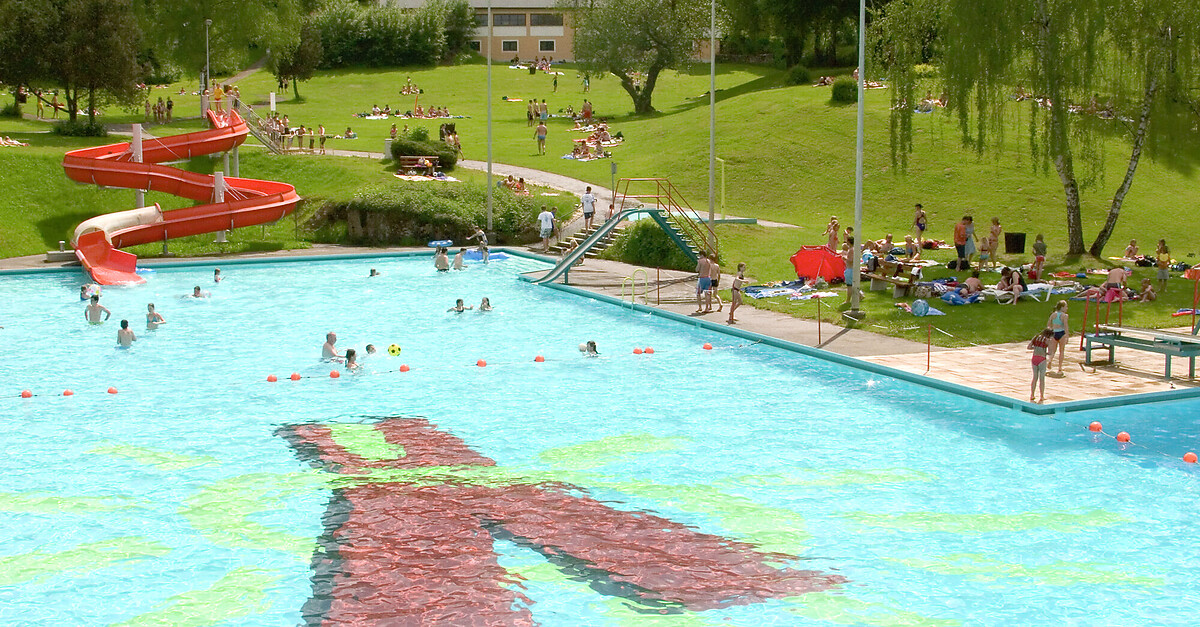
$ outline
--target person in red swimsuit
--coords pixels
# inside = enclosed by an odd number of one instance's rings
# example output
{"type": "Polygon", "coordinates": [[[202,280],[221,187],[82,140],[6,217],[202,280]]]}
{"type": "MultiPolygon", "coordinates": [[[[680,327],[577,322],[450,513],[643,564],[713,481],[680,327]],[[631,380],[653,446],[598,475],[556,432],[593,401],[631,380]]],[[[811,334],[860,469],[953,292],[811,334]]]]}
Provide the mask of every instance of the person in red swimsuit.
{"type": "Polygon", "coordinates": [[[1049,344],[1053,337],[1053,332],[1049,329],[1044,329],[1031,339],[1027,348],[1033,351],[1032,360],[1033,377],[1031,383],[1031,391],[1030,402],[1034,401],[1035,391],[1039,392],[1038,404],[1044,402],[1044,393],[1045,379],[1049,364],[1049,344]]]}

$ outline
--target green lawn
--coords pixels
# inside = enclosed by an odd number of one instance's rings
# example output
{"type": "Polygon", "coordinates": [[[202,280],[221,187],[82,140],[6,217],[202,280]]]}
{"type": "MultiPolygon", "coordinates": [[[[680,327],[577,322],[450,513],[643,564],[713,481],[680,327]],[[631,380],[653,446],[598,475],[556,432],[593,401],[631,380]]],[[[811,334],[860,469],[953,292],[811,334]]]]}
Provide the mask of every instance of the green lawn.
{"type": "MultiPolygon", "coordinates": [[[[853,217],[854,107],[830,106],[828,88],[782,87],[782,73],[760,66],[726,65],[718,71],[718,154],[727,160],[727,213],[795,224],[799,229],[721,226],[722,257],[727,268],[746,260],[751,277],[760,282],[795,278],[787,259],[800,245],[817,243],[831,213],[848,225],[853,217]]],[[[864,231],[868,237],[909,233],[914,202],[926,205],[932,237],[949,238],[954,221],[968,212],[982,224],[998,216],[1007,231],[1045,234],[1052,264],[1072,270],[1105,262],[1064,259],[1065,223],[1061,188],[1052,171],[1034,170],[1022,129],[1028,122],[1027,103],[1014,103],[1004,151],[980,156],[962,146],[956,122],[942,113],[916,116],[915,152],[905,173],[892,168],[888,137],[888,91],[868,91],[864,231]]],[[[591,93],[584,95],[577,70],[563,66],[557,94],[551,92],[551,77],[495,66],[493,87],[494,157],[497,162],[529,166],[608,186],[609,163],[562,160],[574,136],[566,120],[551,119],[548,156],[538,156],[522,103],[503,102],[502,97],[547,99],[553,113],[570,104],[578,109],[585,96],[628,140],[614,151],[620,177],[669,176],[696,209],[707,206],[707,67],[663,75],[655,94],[656,115],[632,116],[630,100],[611,77],[591,80],[591,93]]],[[[352,117],[375,104],[410,110],[414,97],[397,95],[407,76],[426,90],[419,103],[446,107],[467,119],[455,120],[468,159],[486,158],[485,67],[477,64],[450,67],[405,69],[355,69],[321,73],[300,86],[301,102],[281,93],[278,108],[296,124],[324,124],[332,133],[354,127],[360,140],[330,140],[328,147],[381,152],[390,123],[352,117]]],[[[0,216],[13,225],[0,236],[0,254],[23,254],[56,244],[78,220],[121,203],[132,193],[75,186],[64,178],[56,162],[66,146],[83,144],[32,132],[48,125],[0,118],[0,134],[16,134],[40,147],[0,153],[0,166],[16,173],[19,192],[0,202],[0,216]]],[[[1167,237],[1177,258],[1186,260],[1200,248],[1197,238],[1184,236],[1200,228],[1200,215],[1190,209],[1200,203],[1195,172],[1144,159],[1107,253],[1117,256],[1130,238],[1137,238],[1148,252],[1159,237],[1167,237]]],[[[358,165],[331,159],[255,156],[244,150],[244,174],[294,182],[305,196],[344,194],[382,174],[380,165],[363,159],[358,165]]],[[[1040,326],[1046,305],[952,307],[935,323],[955,335],[981,342],[1024,337],[1040,326]]],[[[1103,219],[1107,200],[1123,175],[1128,148],[1119,139],[1104,146],[1105,167],[1084,186],[1084,230],[1088,242],[1103,219]]],[[[872,321],[896,335],[915,336],[914,319],[895,313],[891,298],[872,293],[865,302],[872,321]]],[[[1167,312],[1191,304],[1191,287],[1176,279],[1166,302],[1130,313],[1137,324],[1174,324],[1167,312]]],[[[240,83],[244,101],[265,104],[276,82],[261,71],[240,83]]],[[[305,245],[293,227],[278,225],[257,236],[260,247],[305,245]]],[[[809,316],[813,305],[757,301],[753,304],[809,316]]],[[[148,130],[161,135],[199,129],[203,123],[196,119],[148,130]]],[[[112,111],[105,119],[133,121],[136,115],[112,111]]],[[[406,122],[425,125],[434,136],[440,121],[406,122]]],[[[183,115],[191,105],[182,100],[177,110],[183,115]]],[[[931,278],[947,274],[936,269],[925,274],[931,278]]]]}

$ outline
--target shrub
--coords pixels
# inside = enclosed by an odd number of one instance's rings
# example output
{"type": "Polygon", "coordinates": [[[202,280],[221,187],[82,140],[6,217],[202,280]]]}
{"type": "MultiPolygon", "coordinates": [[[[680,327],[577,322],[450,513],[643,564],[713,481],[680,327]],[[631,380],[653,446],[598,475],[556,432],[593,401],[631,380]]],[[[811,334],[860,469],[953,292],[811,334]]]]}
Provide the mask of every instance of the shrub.
{"type": "Polygon", "coordinates": [[[832,86],[831,101],[836,104],[851,104],[857,102],[858,92],[858,87],[855,80],[848,78],[842,78],[835,81],[832,86]]]}
{"type": "Polygon", "coordinates": [[[789,70],[787,76],[787,85],[798,85],[809,84],[811,81],[811,76],[809,70],[802,65],[796,65],[789,70]]]}
{"type": "Polygon", "coordinates": [[[407,11],[390,4],[370,4],[365,6],[349,0],[340,0],[330,3],[310,17],[313,25],[319,33],[324,51],[320,66],[326,68],[351,65],[386,66],[432,65],[447,54],[447,22],[450,11],[462,11],[460,3],[434,2],[414,11],[407,11]]]}
{"type": "Polygon", "coordinates": [[[151,68],[147,75],[141,80],[148,85],[172,84],[180,80],[182,73],[180,69],[170,66],[163,66],[155,68],[151,68]]]}
{"type": "Polygon", "coordinates": [[[918,64],[913,67],[913,74],[919,78],[934,78],[940,75],[940,71],[937,66],[929,64],[918,64]]]}
{"type": "Polygon", "coordinates": [[[642,266],[667,268],[690,271],[695,269],[696,263],[683,253],[657,223],[647,218],[635,222],[616,238],[613,244],[601,254],[602,258],[611,259],[642,266]]]}
{"type": "Polygon", "coordinates": [[[451,170],[455,167],[457,160],[457,153],[445,143],[432,141],[419,141],[409,138],[397,138],[391,144],[392,159],[398,161],[401,156],[437,156],[439,160],[439,168],[443,170],[451,170]]]}
{"type": "MultiPolygon", "coordinates": [[[[329,222],[345,220],[348,224],[347,237],[352,242],[379,244],[422,245],[430,240],[451,239],[459,243],[474,232],[474,227],[486,224],[486,188],[482,185],[463,184],[439,185],[411,183],[373,186],[360,190],[350,200],[330,201],[315,215],[309,226],[319,232],[337,233],[337,229],[329,229],[329,222]]],[[[533,242],[537,240],[536,217],[541,208],[532,197],[515,195],[502,190],[493,196],[493,243],[498,244],[533,242]]]]}
{"type": "Polygon", "coordinates": [[[6,105],[2,108],[0,108],[0,117],[21,117],[21,109],[19,103],[13,102],[6,105]]]}
{"type": "Polygon", "coordinates": [[[418,142],[429,142],[429,132],[427,128],[418,126],[411,129],[407,138],[418,142]]]}
{"type": "Polygon", "coordinates": [[[104,125],[98,122],[93,123],[89,123],[87,117],[81,117],[74,121],[67,120],[54,124],[51,132],[56,135],[78,137],[106,137],[108,133],[104,125]]]}

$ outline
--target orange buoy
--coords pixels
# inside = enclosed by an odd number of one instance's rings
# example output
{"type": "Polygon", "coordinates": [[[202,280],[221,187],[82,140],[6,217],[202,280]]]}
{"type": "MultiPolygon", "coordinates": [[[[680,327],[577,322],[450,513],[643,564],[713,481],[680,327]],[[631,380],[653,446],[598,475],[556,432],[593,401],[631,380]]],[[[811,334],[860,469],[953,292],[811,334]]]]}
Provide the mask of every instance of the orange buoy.
{"type": "Polygon", "coordinates": [[[1116,440],[1119,442],[1126,443],[1130,442],[1130,436],[1127,432],[1121,431],[1116,436],[1116,440]]]}
{"type": "Polygon", "coordinates": [[[1182,457],[1184,462],[1192,464],[1197,463],[1198,459],[1197,454],[1193,452],[1188,452],[1182,457]]]}
{"type": "Polygon", "coordinates": [[[1102,431],[1102,425],[1099,421],[1094,421],[1089,424],[1088,428],[1092,432],[1098,432],[1102,431]]]}
{"type": "Polygon", "coordinates": [[[26,389],[21,391],[20,396],[22,398],[31,398],[33,395],[31,391],[26,389]]]}
{"type": "Polygon", "coordinates": [[[713,346],[709,343],[705,343],[702,347],[705,350],[712,350],[713,346]]]}
{"type": "Polygon", "coordinates": [[[487,363],[484,359],[479,359],[476,364],[479,367],[486,367],[487,363]]]}
{"type": "Polygon", "coordinates": [[[399,369],[400,372],[407,372],[410,370],[409,366],[405,364],[406,365],[401,365],[399,369]]]}
{"type": "Polygon", "coordinates": [[[301,379],[301,375],[297,373],[292,373],[289,378],[293,381],[298,381],[301,379]]]}
{"type": "Polygon", "coordinates": [[[269,374],[266,380],[269,382],[277,382],[277,376],[273,374],[269,374]]]}
{"type": "Polygon", "coordinates": [[[340,372],[336,370],[332,370],[329,375],[331,379],[332,378],[335,379],[340,377],[340,372]]]}
{"type": "Polygon", "coordinates": [[[639,355],[643,353],[642,349],[640,348],[634,348],[632,352],[633,352],[633,354],[639,355]]]}
{"type": "Polygon", "coordinates": [[[117,388],[113,387],[109,387],[107,391],[110,394],[116,395],[118,392],[117,388]]]}
{"type": "Polygon", "coordinates": [[[644,350],[644,353],[649,354],[654,354],[654,349],[650,347],[646,347],[644,350]]]}
{"type": "Polygon", "coordinates": [[[542,355],[538,355],[534,358],[534,362],[539,363],[543,363],[545,360],[543,356],[542,355]]]}
{"type": "Polygon", "coordinates": [[[65,396],[73,396],[74,392],[69,389],[67,389],[63,391],[62,395],[65,396]]]}

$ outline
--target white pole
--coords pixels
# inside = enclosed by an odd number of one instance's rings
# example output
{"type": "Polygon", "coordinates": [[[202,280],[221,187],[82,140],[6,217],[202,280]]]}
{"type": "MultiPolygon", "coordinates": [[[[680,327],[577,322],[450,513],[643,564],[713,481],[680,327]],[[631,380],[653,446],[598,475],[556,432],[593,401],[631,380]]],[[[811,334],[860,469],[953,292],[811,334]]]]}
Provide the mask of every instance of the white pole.
{"type": "Polygon", "coordinates": [[[239,146],[235,145],[232,149],[231,154],[231,165],[229,170],[235,178],[240,176],[239,159],[239,146]]]}
{"type": "Polygon", "coordinates": [[[858,97],[857,120],[855,205],[854,234],[855,243],[852,248],[851,271],[853,286],[850,290],[851,311],[850,316],[856,319],[861,319],[860,304],[861,262],[863,198],[864,142],[864,113],[865,109],[864,94],[865,72],[865,0],[860,0],[860,12],[858,40],[858,97]]]}
{"type": "Polygon", "coordinates": [[[224,202],[224,195],[225,187],[224,172],[216,172],[214,175],[214,184],[213,203],[220,203],[224,202]]]}
{"type": "Polygon", "coordinates": [[[716,165],[715,116],[716,39],[715,24],[715,0],[711,0],[710,21],[710,124],[708,187],[708,224],[710,232],[712,232],[715,215],[716,196],[715,177],[716,165]]]}
{"type": "Polygon", "coordinates": [[[486,212],[487,220],[487,232],[491,231],[493,227],[493,139],[492,116],[492,58],[493,28],[492,1],[488,0],[487,11],[488,32],[487,45],[487,87],[486,91],[487,103],[486,107],[487,115],[487,183],[486,196],[487,208],[486,212]]]}
{"type": "MultiPolygon", "coordinates": [[[[132,130],[133,135],[131,143],[132,157],[135,163],[143,163],[142,124],[132,124],[132,130]]],[[[139,189],[135,189],[135,204],[138,209],[145,206],[144,190],[139,189]]]]}
{"type": "Polygon", "coordinates": [[[207,96],[206,95],[210,82],[210,57],[209,34],[209,28],[212,23],[212,19],[205,19],[205,32],[206,60],[204,68],[203,83],[201,87],[201,102],[202,106],[201,117],[206,116],[209,104],[209,98],[211,94],[207,96]]]}

